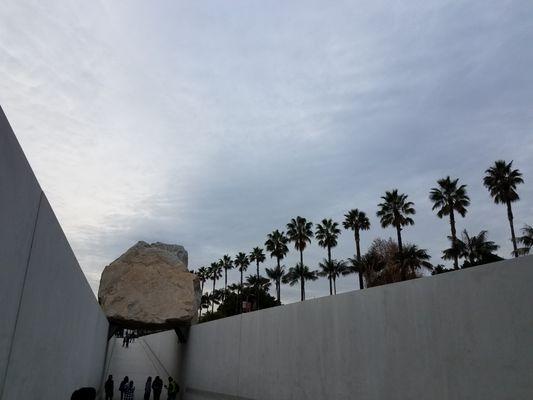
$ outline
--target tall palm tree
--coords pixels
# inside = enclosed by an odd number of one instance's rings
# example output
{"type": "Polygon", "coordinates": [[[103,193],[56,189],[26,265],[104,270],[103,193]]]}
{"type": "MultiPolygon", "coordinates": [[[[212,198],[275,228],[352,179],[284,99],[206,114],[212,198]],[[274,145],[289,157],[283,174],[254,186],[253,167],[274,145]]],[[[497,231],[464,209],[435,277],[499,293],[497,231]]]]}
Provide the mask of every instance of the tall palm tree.
{"type": "MultiPolygon", "coordinates": [[[[204,293],[204,285],[208,278],[209,280],[209,270],[207,267],[203,266],[201,267],[200,267],[196,273],[199,279],[201,287],[201,295],[203,299],[204,293]]],[[[202,310],[202,306],[200,306],[199,314],[201,317],[202,310]]]]}
{"type": "MultiPolygon", "coordinates": [[[[303,252],[307,246],[308,243],[311,243],[311,238],[313,237],[313,233],[312,229],[313,223],[298,215],[295,219],[293,218],[287,225],[287,236],[290,242],[293,242],[296,250],[300,251],[300,262],[301,268],[296,267],[291,267],[292,271],[296,268],[303,274],[305,271],[305,266],[303,262],[303,252]]],[[[300,275],[301,295],[302,300],[305,300],[305,277],[300,275]]]]}
{"type": "Polygon", "coordinates": [[[267,276],[275,283],[277,302],[281,303],[280,297],[281,283],[283,278],[285,274],[285,268],[284,266],[280,266],[278,262],[278,265],[272,269],[268,268],[265,269],[267,276]]]}
{"type": "Polygon", "coordinates": [[[483,230],[477,235],[472,236],[465,230],[461,234],[461,239],[457,239],[455,249],[453,247],[444,251],[443,259],[451,259],[457,252],[460,257],[466,259],[464,267],[467,266],[473,266],[483,264],[499,258],[493,253],[500,247],[492,241],[489,241],[487,237],[487,231],[483,230]]]}
{"type": "Polygon", "coordinates": [[[505,204],[507,207],[507,213],[511,231],[511,235],[515,257],[518,257],[517,241],[515,235],[513,221],[513,215],[511,203],[519,200],[519,196],[517,192],[517,185],[523,183],[522,173],[517,169],[512,169],[513,160],[509,163],[503,160],[498,160],[489,168],[485,172],[486,174],[483,180],[484,186],[488,189],[496,204],[505,204]]]}
{"type": "Polygon", "coordinates": [[[216,281],[221,278],[223,266],[220,262],[214,262],[210,264],[209,272],[209,276],[210,278],[213,282],[213,287],[212,294],[211,298],[213,299],[211,312],[215,311],[214,310],[215,298],[215,291],[216,281]]]}
{"type": "MultiPolygon", "coordinates": [[[[361,211],[356,208],[351,210],[345,215],[345,219],[343,225],[346,230],[350,229],[354,231],[354,236],[356,247],[356,259],[360,261],[361,260],[360,241],[360,231],[370,229],[370,222],[365,212],[361,211]]],[[[360,290],[364,288],[363,278],[361,273],[358,273],[359,283],[360,290]]]]}
{"type": "Polygon", "coordinates": [[[234,267],[233,262],[230,256],[226,254],[223,257],[219,262],[220,262],[224,270],[224,289],[223,296],[225,300],[227,288],[227,272],[234,267]]]}
{"type": "Polygon", "coordinates": [[[243,274],[247,269],[250,263],[250,262],[247,255],[243,252],[240,252],[236,255],[234,263],[235,265],[238,269],[240,273],[240,288],[238,296],[239,300],[239,312],[242,312],[241,300],[241,296],[243,284],[243,274]]]}
{"type": "Polygon", "coordinates": [[[517,239],[524,247],[518,249],[518,252],[522,255],[526,255],[530,253],[531,249],[533,246],[533,227],[527,224],[522,228],[522,232],[523,236],[522,236],[517,239]]]}
{"type": "MultiPolygon", "coordinates": [[[[455,211],[464,218],[467,212],[467,208],[471,203],[466,191],[466,185],[462,185],[458,186],[458,179],[452,180],[449,176],[437,181],[438,187],[432,188],[429,197],[433,204],[432,210],[438,210],[436,215],[440,218],[449,215],[452,241],[452,245],[456,243],[457,239],[455,220],[455,211]]],[[[458,255],[455,253],[454,260],[454,268],[459,269],[458,255]]]]}
{"type": "Polygon", "coordinates": [[[287,254],[289,250],[287,245],[288,239],[283,232],[278,231],[280,230],[276,230],[271,233],[267,235],[267,239],[265,243],[266,250],[270,253],[272,259],[274,256],[277,260],[277,269],[279,269],[281,265],[281,261],[287,254]]]}
{"type": "Polygon", "coordinates": [[[379,209],[377,215],[380,219],[381,224],[383,228],[390,226],[396,227],[399,252],[401,255],[403,251],[402,239],[401,235],[402,227],[410,225],[414,225],[414,220],[408,216],[415,214],[414,203],[407,200],[408,195],[398,193],[397,189],[390,191],[386,191],[385,195],[381,197],[383,201],[382,203],[378,204],[379,209]]]}
{"type": "Polygon", "coordinates": [[[300,263],[298,263],[295,267],[291,267],[288,272],[283,279],[283,283],[290,284],[288,285],[293,286],[300,282],[301,288],[301,301],[305,301],[305,281],[314,281],[318,279],[316,271],[312,271],[306,266],[300,263]]]}
{"type": "Polygon", "coordinates": [[[332,260],[324,259],[324,260],[317,265],[320,269],[320,270],[317,274],[317,275],[328,278],[329,283],[329,294],[333,296],[333,275],[334,277],[336,267],[332,260]]]}
{"type": "Polygon", "coordinates": [[[339,224],[331,219],[324,219],[316,226],[315,237],[317,238],[319,246],[327,249],[328,261],[332,262],[331,249],[337,246],[338,243],[337,240],[341,232],[342,231],[338,228],[339,224]]]}
{"type": "Polygon", "coordinates": [[[335,296],[337,294],[336,289],[336,280],[341,276],[342,276],[347,266],[346,262],[343,260],[339,260],[333,259],[332,261],[334,265],[333,286],[335,296]]]}
{"type": "MultiPolygon", "coordinates": [[[[260,278],[259,269],[259,264],[265,261],[266,257],[264,253],[262,248],[258,247],[254,247],[252,251],[249,256],[250,261],[252,262],[256,261],[256,274],[257,282],[259,282],[259,276],[260,278]]],[[[259,311],[259,287],[257,287],[256,290],[256,300],[257,308],[259,311]]]]}

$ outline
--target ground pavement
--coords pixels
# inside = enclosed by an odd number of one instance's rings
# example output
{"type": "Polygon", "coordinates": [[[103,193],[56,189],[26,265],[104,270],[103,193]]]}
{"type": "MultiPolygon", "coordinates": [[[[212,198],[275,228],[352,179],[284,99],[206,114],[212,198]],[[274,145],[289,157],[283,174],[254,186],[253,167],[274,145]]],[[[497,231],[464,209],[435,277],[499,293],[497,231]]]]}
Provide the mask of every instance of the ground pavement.
{"type": "Polygon", "coordinates": [[[135,391],[135,400],[139,400],[143,399],[146,380],[150,375],[154,379],[158,374],[166,385],[167,380],[167,376],[162,366],[145,342],[142,338],[138,338],[132,343],[130,343],[128,348],[122,346],[122,338],[113,338],[110,340],[115,342],[111,351],[109,363],[104,380],[106,380],[109,374],[113,375],[115,386],[115,390],[114,399],[120,399],[120,395],[118,388],[125,375],[134,381],[135,391]]]}

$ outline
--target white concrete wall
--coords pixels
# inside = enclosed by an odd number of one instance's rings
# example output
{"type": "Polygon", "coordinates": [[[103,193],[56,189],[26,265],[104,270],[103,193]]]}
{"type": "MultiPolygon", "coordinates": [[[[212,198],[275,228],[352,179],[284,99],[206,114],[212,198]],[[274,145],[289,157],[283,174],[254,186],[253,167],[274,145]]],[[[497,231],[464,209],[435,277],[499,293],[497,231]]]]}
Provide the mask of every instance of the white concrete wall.
{"type": "Polygon", "coordinates": [[[3,320],[0,326],[0,396],[1,400],[20,399],[68,399],[73,390],[81,386],[99,387],[105,358],[108,324],[80,268],[64,234],[25,157],[3,113],[0,108],[0,312],[3,320]]]}
{"type": "Polygon", "coordinates": [[[197,325],[192,328],[184,352],[184,372],[185,400],[213,399],[385,399],[419,399],[446,400],[453,399],[514,400],[531,399],[533,394],[533,256],[406,282],[322,298],[197,325]]]}

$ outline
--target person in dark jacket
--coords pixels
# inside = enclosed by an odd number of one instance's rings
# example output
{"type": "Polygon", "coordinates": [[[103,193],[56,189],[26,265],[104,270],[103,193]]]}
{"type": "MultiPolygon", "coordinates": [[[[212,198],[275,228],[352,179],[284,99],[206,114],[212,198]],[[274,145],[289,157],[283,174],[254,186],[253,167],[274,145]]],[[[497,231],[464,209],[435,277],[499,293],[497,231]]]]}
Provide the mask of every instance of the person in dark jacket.
{"type": "Polygon", "coordinates": [[[150,377],[148,377],[146,383],[145,382],[144,400],[149,400],[152,388],[152,378],[150,377]]]}
{"type": "Polygon", "coordinates": [[[121,383],[119,387],[120,395],[120,399],[123,400],[124,396],[124,393],[128,384],[129,380],[128,376],[125,376],[125,377],[121,383]]]}
{"type": "Polygon", "coordinates": [[[105,383],[104,389],[105,393],[105,400],[113,400],[114,388],[114,383],[112,375],[109,375],[109,376],[106,382],[105,383]]]}
{"type": "Polygon", "coordinates": [[[96,392],[95,388],[89,387],[84,387],[79,389],[72,393],[71,400],[95,400],[96,398],[96,392]]]}
{"type": "Polygon", "coordinates": [[[160,400],[160,396],[162,391],[163,386],[163,382],[160,378],[159,376],[156,376],[152,383],[153,395],[154,400],[160,400]]]}

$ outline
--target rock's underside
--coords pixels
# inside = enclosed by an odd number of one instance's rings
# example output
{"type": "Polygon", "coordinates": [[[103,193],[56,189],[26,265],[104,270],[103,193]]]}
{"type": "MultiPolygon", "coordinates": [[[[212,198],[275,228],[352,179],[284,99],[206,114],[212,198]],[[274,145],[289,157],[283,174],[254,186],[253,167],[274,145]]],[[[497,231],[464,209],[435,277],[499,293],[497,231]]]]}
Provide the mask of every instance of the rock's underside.
{"type": "Polygon", "coordinates": [[[201,297],[199,280],[196,275],[187,270],[188,255],[183,246],[158,243],[149,244],[141,241],[129,249],[122,255],[105,268],[101,276],[98,299],[109,321],[117,325],[129,328],[168,329],[189,325],[196,322],[201,297]]]}

